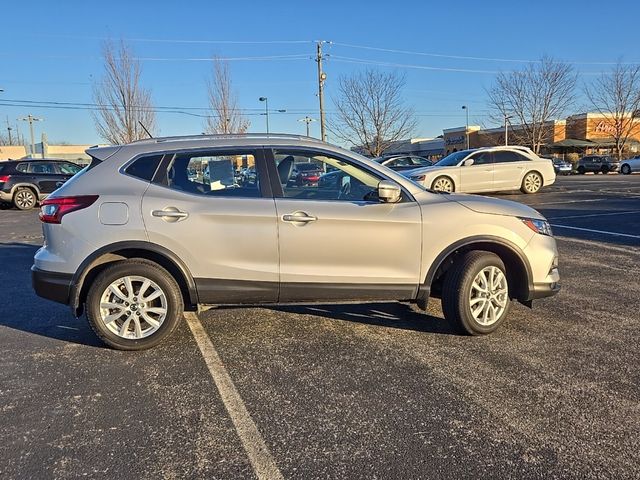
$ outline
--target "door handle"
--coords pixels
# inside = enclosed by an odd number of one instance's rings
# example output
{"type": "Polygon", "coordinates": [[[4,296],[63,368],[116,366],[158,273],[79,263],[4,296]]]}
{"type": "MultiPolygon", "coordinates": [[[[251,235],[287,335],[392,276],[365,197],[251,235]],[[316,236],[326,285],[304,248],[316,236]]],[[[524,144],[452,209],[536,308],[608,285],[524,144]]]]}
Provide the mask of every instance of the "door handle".
{"type": "Polygon", "coordinates": [[[297,222],[306,223],[316,221],[319,219],[315,216],[311,216],[303,212],[296,212],[292,214],[286,214],[282,216],[283,221],[288,222],[297,222]]]}
{"type": "Polygon", "coordinates": [[[166,209],[160,210],[154,210],[151,212],[151,216],[163,218],[165,221],[174,222],[188,217],[190,215],[186,212],[180,211],[174,207],[167,207],[166,209]]]}

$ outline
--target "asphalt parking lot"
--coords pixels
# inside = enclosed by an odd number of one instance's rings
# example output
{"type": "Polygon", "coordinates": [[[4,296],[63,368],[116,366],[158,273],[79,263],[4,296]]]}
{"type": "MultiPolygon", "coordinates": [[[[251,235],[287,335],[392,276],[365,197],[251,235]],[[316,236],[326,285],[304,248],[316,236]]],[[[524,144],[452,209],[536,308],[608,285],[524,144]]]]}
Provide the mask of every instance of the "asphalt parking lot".
{"type": "Polygon", "coordinates": [[[443,320],[439,302],[432,301],[426,314],[409,305],[397,303],[354,305],[306,305],[263,308],[224,308],[207,311],[183,324],[171,339],[156,349],[135,354],[104,349],[83,319],[74,319],[66,307],[41,300],[32,293],[29,272],[32,257],[42,239],[35,211],[0,210],[0,263],[2,270],[0,333],[0,478],[138,477],[143,478],[268,478],[640,478],[640,284],[640,175],[559,177],[557,184],[534,196],[515,194],[498,196],[532,205],[548,217],[559,240],[563,289],[558,296],[536,302],[533,310],[515,304],[508,323],[492,336],[473,338],[456,335],[443,320]],[[211,341],[205,356],[197,345],[211,341]],[[195,337],[188,325],[203,325],[195,337]]]}

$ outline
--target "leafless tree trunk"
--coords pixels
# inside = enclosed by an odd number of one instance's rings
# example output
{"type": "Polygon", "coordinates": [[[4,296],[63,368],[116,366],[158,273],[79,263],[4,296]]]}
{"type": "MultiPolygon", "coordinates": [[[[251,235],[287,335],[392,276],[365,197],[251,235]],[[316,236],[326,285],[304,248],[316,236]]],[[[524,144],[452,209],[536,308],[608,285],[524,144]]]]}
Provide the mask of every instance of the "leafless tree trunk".
{"type": "Polygon", "coordinates": [[[150,91],[141,85],[141,71],[140,62],[134,58],[133,52],[122,40],[118,46],[108,40],[103,47],[105,74],[101,81],[93,85],[93,98],[98,107],[97,111],[92,113],[98,134],[111,144],[122,144],[149,137],[140,124],[141,122],[153,135],[156,125],[156,115],[152,103],[150,91]]]}
{"type": "Polygon", "coordinates": [[[396,141],[410,136],[416,126],[414,112],[403,104],[402,91],[405,84],[405,77],[396,73],[385,73],[375,70],[365,70],[364,72],[348,77],[340,77],[338,84],[338,95],[333,100],[337,113],[328,121],[328,127],[332,134],[345,142],[362,148],[367,155],[379,156],[396,141]]]}
{"type": "Polygon", "coordinates": [[[240,113],[237,97],[232,87],[231,76],[229,70],[228,62],[218,58],[213,58],[213,75],[211,79],[207,81],[207,87],[209,102],[210,115],[207,119],[204,127],[206,133],[219,133],[223,134],[228,133],[245,133],[250,125],[250,121],[240,113]]]}
{"type": "Polygon", "coordinates": [[[574,102],[577,76],[573,69],[570,65],[556,61],[549,57],[543,57],[539,63],[529,64],[524,70],[498,74],[495,85],[487,91],[493,120],[503,125],[506,117],[510,119],[509,123],[522,125],[518,131],[513,131],[513,140],[517,140],[529,146],[537,153],[545,142],[545,123],[561,117],[574,102]]]}
{"type": "Polygon", "coordinates": [[[622,158],[626,144],[633,133],[640,133],[640,120],[636,117],[640,116],[640,65],[625,65],[618,63],[611,72],[603,74],[590,85],[585,87],[585,94],[595,110],[603,116],[606,122],[611,129],[611,134],[615,144],[616,155],[619,160],[622,158]]]}

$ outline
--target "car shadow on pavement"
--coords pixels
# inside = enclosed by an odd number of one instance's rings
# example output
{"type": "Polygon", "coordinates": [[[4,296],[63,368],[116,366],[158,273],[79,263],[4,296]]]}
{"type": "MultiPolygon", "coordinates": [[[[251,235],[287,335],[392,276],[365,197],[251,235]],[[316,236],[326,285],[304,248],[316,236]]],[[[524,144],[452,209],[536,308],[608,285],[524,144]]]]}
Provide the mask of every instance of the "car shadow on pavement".
{"type": "Polygon", "coordinates": [[[370,325],[429,333],[452,335],[461,334],[445,319],[433,316],[425,312],[419,311],[408,304],[397,302],[386,302],[384,303],[358,303],[282,305],[269,308],[273,310],[296,314],[320,316],[326,318],[370,325]]]}
{"type": "Polygon", "coordinates": [[[30,268],[33,262],[33,257],[39,246],[26,243],[0,243],[0,263],[3,267],[4,275],[4,281],[0,291],[0,304],[4,307],[3,312],[0,316],[0,326],[62,341],[97,347],[105,347],[91,330],[86,321],[74,318],[68,307],[40,298],[34,293],[31,283],[30,268]]]}

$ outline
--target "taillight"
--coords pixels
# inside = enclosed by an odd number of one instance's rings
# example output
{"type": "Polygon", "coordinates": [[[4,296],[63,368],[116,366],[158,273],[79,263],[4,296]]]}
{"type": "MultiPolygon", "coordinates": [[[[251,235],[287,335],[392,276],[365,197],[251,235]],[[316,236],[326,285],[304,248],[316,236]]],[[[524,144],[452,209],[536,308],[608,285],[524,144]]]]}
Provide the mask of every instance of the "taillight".
{"type": "Polygon", "coordinates": [[[0,183],[5,183],[9,181],[11,177],[10,175],[0,175],[0,183]]]}
{"type": "Polygon", "coordinates": [[[78,196],[62,197],[47,199],[41,202],[41,207],[39,217],[42,222],[49,223],[60,224],[63,216],[68,213],[86,208],[93,204],[98,199],[98,195],[87,195],[83,196],[78,196]]]}

